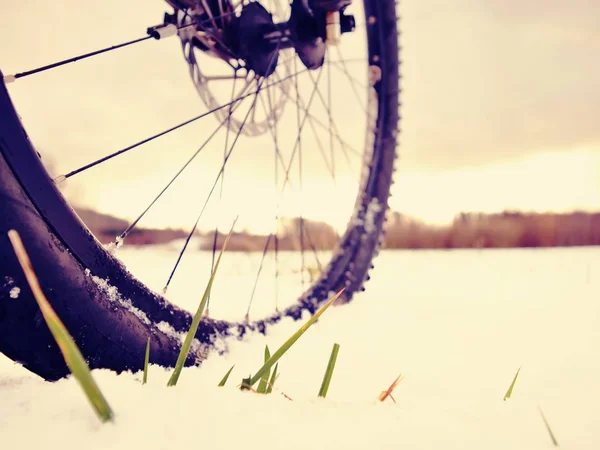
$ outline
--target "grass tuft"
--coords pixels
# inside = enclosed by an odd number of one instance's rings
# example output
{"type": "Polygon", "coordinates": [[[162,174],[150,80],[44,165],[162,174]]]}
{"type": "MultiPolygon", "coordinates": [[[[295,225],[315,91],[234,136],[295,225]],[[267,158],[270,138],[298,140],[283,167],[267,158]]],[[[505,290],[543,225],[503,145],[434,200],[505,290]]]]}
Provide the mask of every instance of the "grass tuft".
{"type": "Polygon", "coordinates": [[[232,371],[235,366],[235,363],[228,371],[221,380],[218,385],[218,387],[224,387],[232,371]]]}
{"type": "Polygon", "coordinates": [[[339,351],[340,345],[336,343],[334,343],[332,350],[326,370],[319,392],[318,396],[321,397],[326,398],[326,397],[336,363],[337,357],[339,351]]]}
{"type": "Polygon", "coordinates": [[[65,362],[73,375],[80,385],[97,415],[102,422],[112,421],[114,414],[92,376],[89,368],[79,349],[66,328],[48,301],[43,292],[18,232],[10,229],[8,236],[37,303],[48,326],[64,358],[65,362]]]}
{"type": "Polygon", "coordinates": [[[390,386],[386,391],[382,391],[378,398],[381,402],[385,401],[389,396],[395,404],[396,402],[392,394],[395,389],[399,383],[403,378],[403,376],[399,375],[390,386]]]}
{"type": "Polygon", "coordinates": [[[190,348],[207,303],[215,276],[224,251],[231,237],[237,218],[233,224],[229,233],[224,242],[210,277],[201,301],[195,314],[192,323],[182,346],[173,372],[168,381],[167,386],[175,386],[177,383],[185,362],[189,353],[190,348]]]}
{"type": "MultiPolygon", "coordinates": [[[[270,370],[267,370],[263,375],[260,380],[259,385],[257,389],[257,393],[262,394],[266,394],[267,389],[269,380],[270,372],[270,370]]],[[[265,346],[264,357],[264,362],[267,362],[271,356],[270,353],[268,346],[265,346]]]]}
{"type": "Polygon", "coordinates": [[[256,373],[254,376],[242,380],[241,389],[249,389],[260,380],[263,376],[291,347],[319,318],[341,295],[345,289],[342,289],[335,295],[309,319],[305,324],[286,341],[279,348],[264,364],[256,373]]]}
{"type": "Polygon", "coordinates": [[[511,397],[512,393],[518,377],[521,368],[520,366],[516,373],[503,399],[505,401],[511,397]]]}
{"type": "Polygon", "coordinates": [[[149,364],[150,348],[150,337],[148,337],[145,353],[144,367],[143,372],[143,377],[142,384],[146,384],[147,382],[148,368],[149,364]]]}

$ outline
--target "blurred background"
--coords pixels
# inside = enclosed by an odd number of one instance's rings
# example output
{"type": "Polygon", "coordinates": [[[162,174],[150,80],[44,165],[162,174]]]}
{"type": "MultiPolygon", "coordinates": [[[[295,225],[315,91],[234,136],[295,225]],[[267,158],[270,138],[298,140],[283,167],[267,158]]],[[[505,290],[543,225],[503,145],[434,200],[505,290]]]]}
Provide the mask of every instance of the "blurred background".
{"type": "MultiPolygon", "coordinates": [[[[400,151],[385,244],[391,248],[444,248],[600,245],[600,58],[600,3],[594,0],[502,1],[498,0],[400,1],[402,61],[402,94],[400,151]]],[[[191,117],[206,109],[194,89],[177,39],[147,42],[11,84],[10,92],[30,136],[52,174],[56,176],[191,117]]],[[[1,68],[6,75],[144,35],[147,26],[161,23],[168,4],[158,0],[52,1],[30,0],[3,3],[0,33],[1,68]]],[[[84,220],[102,241],[109,242],[128,225],[213,129],[214,121],[194,124],[132,153],[64,182],[63,191],[84,220]]],[[[307,155],[302,200],[293,189],[279,207],[284,226],[279,226],[283,248],[298,246],[293,237],[301,214],[307,221],[318,248],[329,249],[348,220],[356,192],[352,172],[358,168],[341,169],[334,185],[307,155]]],[[[273,224],[262,219],[273,212],[262,208],[272,187],[272,160],[261,157],[258,148],[270,145],[268,134],[243,147],[228,181],[238,189],[223,198],[228,214],[215,203],[199,226],[203,236],[240,213],[240,232],[235,248],[260,251],[273,224]]],[[[191,172],[174,192],[149,213],[128,240],[129,244],[161,243],[187,236],[199,208],[198,183],[211,179],[222,158],[222,143],[204,157],[204,171],[191,172]],[[177,200],[186,199],[193,207],[174,208],[177,200]]],[[[341,99],[336,109],[341,123],[353,113],[341,99]]],[[[353,134],[349,125],[345,137],[361,149],[364,135],[353,134]]],[[[282,134],[294,139],[292,130],[284,126],[282,134]]],[[[360,68],[355,77],[364,80],[367,72],[360,68]]],[[[352,12],[361,15],[355,0],[352,12]]]]}

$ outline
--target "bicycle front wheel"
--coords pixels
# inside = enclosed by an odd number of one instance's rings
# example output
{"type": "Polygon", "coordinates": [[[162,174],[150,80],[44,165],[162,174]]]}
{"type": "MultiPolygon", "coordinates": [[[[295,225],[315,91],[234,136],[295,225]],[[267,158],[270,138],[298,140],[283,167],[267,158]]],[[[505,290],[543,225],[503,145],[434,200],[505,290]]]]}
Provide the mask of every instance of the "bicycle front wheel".
{"type": "MultiPolygon", "coordinates": [[[[151,337],[152,363],[168,366],[174,365],[181,345],[181,334],[187,332],[192,318],[190,313],[170,303],[139,281],[99,243],[62,195],[30,141],[7,89],[3,82],[0,92],[0,275],[0,351],[46,379],[55,381],[69,373],[57,346],[45,325],[7,238],[7,231],[14,228],[21,234],[48,299],[71,333],[91,367],[135,371],[142,369],[147,338],[151,337]]],[[[343,302],[347,302],[363,287],[381,243],[396,154],[399,116],[399,51],[395,0],[363,0],[364,20],[356,25],[366,38],[363,70],[365,74],[364,109],[358,107],[353,115],[366,129],[366,145],[360,156],[360,176],[357,182],[358,194],[345,231],[341,233],[330,260],[310,286],[300,295],[297,303],[259,320],[225,321],[204,317],[196,334],[197,342],[187,361],[188,365],[199,363],[215,345],[221,349],[224,340],[232,336],[242,337],[248,330],[263,331],[286,315],[298,319],[305,310],[312,314],[334,293],[344,288],[343,302]]],[[[282,90],[280,81],[288,75],[278,72],[261,77],[246,70],[257,92],[264,93],[272,85],[278,85],[277,95],[282,103],[288,102],[298,109],[298,116],[311,117],[310,102],[305,98],[301,109],[302,98],[296,85],[282,90]]],[[[243,121],[234,117],[231,113],[216,120],[235,122],[228,130],[236,142],[238,136],[256,134],[244,129],[243,121]]],[[[351,82],[355,75],[343,58],[329,58],[329,66],[351,82]]],[[[247,117],[255,117],[251,110],[261,103],[258,94],[250,98],[251,105],[245,109],[247,117]]],[[[187,61],[194,76],[193,50],[184,46],[187,61]]],[[[267,112],[262,133],[272,132],[274,123],[267,112]]],[[[332,133],[330,118],[326,111],[321,122],[332,133]]],[[[312,79],[318,99],[318,73],[312,79]]],[[[262,100],[267,104],[276,101],[267,94],[262,100]]],[[[347,92],[360,88],[360,83],[352,83],[347,92]]],[[[291,70],[290,60],[285,60],[283,70],[291,70]]],[[[208,107],[218,97],[206,96],[208,107]]],[[[342,144],[343,136],[338,132],[333,137],[342,144]]],[[[300,237],[309,241],[308,236],[300,229],[300,237]]]]}

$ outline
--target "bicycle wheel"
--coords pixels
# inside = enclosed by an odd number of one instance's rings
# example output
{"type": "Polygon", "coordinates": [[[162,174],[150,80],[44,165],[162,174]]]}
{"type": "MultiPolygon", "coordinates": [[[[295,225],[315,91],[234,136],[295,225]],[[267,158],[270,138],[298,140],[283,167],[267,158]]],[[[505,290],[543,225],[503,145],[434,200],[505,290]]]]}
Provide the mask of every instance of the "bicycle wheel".
{"type": "MultiPolygon", "coordinates": [[[[0,351],[47,380],[56,380],[68,374],[68,370],[28,287],[7,237],[7,230],[15,229],[21,234],[48,299],[75,339],[90,367],[137,371],[143,367],[145,341],[151,336],[151,363],[174,366],[181,343],[181,335],[189,329],[192,317],[190,313],[172,304],[137,280],[91,233],[55,185],[62,180],[50,177],[39,155],[31,143],[3,81],[0,91],[0,273],[0,351]]],[[[311,315],[334,293],[345,287],[342,303],[349,301],[356,292],[362,290],[381,242],[396,153],[399,116],[399,51],[395,0],[363,0],[364,23],[356,26],[363,29],[366,39],[364,61],[368,83],[365,87],[368,102],[361,114],[362,125],[366,127],[366,146],[362,155],[357,197],[345,231],[340,236],[329,262],[316,279],[299,297],[297,303],[260,320],[225,321],[206,317],[201,321],[187,365],[199,364],[211,349],[225,350],[227,338],[242,337],[248,330],[262,332],[286,315],[298,319],[307,310],[311,315]]],[[[253,102],[250,107],[238,109],[235,117],[232,110],[238,97],[226,104],[210,91],[200,92],[210,112],[215,109],[217,121],[229,123],[227,131],[235,145],[239,136],[270,132],[282,113],[277,103],[293,105],[292,112],[305,120],[310,116],[311,99],[301,108],[302,97],[296,85],[281,86],[292,67],[289,59],[282,58],[281,32],[262,60],[239,44],[235,47],[236,59],[217,55],[229,65],[238,64],[235,78],[251,79],[255,90],[238,93],[253,102]],[[257,99],[272,86],[278,86],[269,108],[264,108],[263,123],[255,118],[257,99]],[[270,69],[277,57],[283,72],[270,69]]],[[[198,37],[179,33],[196,88],[200,89],[194,52],[207,51],[205,42],[192,41],[198,37]]],[[[180,30],[190,26],[192,1],[169,1],[176,8],[172,24],[180,30]]],[[[249,3],[234,4],[220,0],[213,4],[220,7],[220,15],[214,11],[209,19],[225,21],[226,15],[240,17],[249,3]],[[223,5],[232,8],[229,12],[223,10],[223,5]]],[[[295,68],[316,65],[318,75],[326,65],[298,46],[293,53],[295,68]]],[[[331,58],[328,68],[338,65],[340,76],[354,78],[341,59],[331,58]]],[[[246,26],[265,25],[263,12],[259,11],[246,26]]],[[[314,0],[313,6],[337,4],[343,10],[349,2],[314,0]]],[[[313,74],[311,98],[321,95],[313,74]]],[[[343,145],[341,136],[333,131],[329,121],[329,136],[343,145]]],[[[311,240],[301,227],[300,239],[311,240]]],[[[298,118],[298,142],[302,133],[298,118]]],[[[297,71],[290,79],[299,80],[297,71]]],[[[307,4],[297,0],[292,5],[307,4]]],[[[223,46],[209,49],[223,51],[223,46]]],[[[226,155],[220,174],[228,160],[226,155]]],[[[342,48],[345,35],[340,40],[342,48]]]]}

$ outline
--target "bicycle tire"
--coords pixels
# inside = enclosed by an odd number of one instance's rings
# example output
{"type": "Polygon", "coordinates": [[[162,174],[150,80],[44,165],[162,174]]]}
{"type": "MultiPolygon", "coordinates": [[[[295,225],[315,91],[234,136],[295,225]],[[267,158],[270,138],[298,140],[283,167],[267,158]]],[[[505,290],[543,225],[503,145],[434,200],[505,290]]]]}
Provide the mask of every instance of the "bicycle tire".
{"type": "MultiPolygon", "coordinates": [[[[151,337],[151,363],[169,367],[174,365],[181,345],[176,333],[186,333],[192,321],[191,314],[171,304],[136,280],[120,262],[109,254],[90,232],[57,189],[27,135],[3,81],[0,86],[0,247],[0,352],[47,380],[56,380],[68,375],[69,371],[32,295],[7,236],[9,229],[16,229],[21,235],[47,298],[75,340],[91,368],[108,368],[118,372],[142,370],[147,337],[151,337]],[[108,280],[118,291],[112,290],[98,280],[108,280]]],[[[201,344],[188,357],[186,365],[200,364],[208,349],[215,348],[224,351],[225,339],[233,335],[241,337],[249,330],[265,331],[267,326],[287,316],[299,319],[304,311],[314,312],[335,291],[345,287],[343,301],[349,301],[354,293],[362,289],[380,247],[396,155],[399,117],[399,49],[395,0],[363,0],[367,24],[369,69],[372,77],[373,117],[365,153],[363,177],[355,208],[347,229],[324,272],[292,307],[265,319],[248,323],[232,323],[205,318],[201,321],[196,337],[201,344]]]]}

